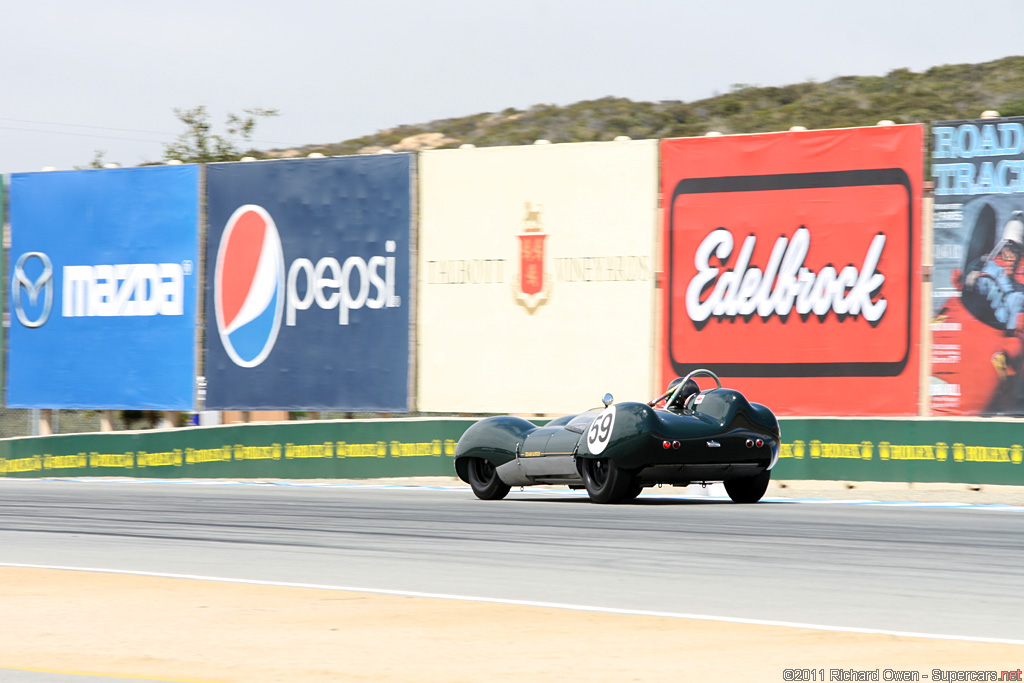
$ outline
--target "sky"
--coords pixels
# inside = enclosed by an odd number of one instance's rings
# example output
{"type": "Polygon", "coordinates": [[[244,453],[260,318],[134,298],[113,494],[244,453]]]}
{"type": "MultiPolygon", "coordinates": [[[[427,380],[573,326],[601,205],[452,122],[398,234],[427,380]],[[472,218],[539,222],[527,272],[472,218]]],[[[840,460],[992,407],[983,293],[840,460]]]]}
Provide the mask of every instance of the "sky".
{"type": "Polygon", "coordinates": [[[0,0],[0,173],[86,167],[98,156],[126,167],[164,159],[164,146],[186,130],[173,111],[205,105],[216,133],[223,133],[226,115],[257,107],[279,109],[280,117],[260,120],[252,140],[258,150],[338,142],[397,126],[543,104],[565,105],[609,95],[637,101],[696,100],[727,92],[734,85],[776,86],[846,76],[880,76],[900,67],[919,72],[944,64],[978,63],[1024,53],[1024,0],[993,0],[978,5],[961,0],[771,0],[520,0],[511,3],[482,0],[245,0],[89,0],[0,0]]]}

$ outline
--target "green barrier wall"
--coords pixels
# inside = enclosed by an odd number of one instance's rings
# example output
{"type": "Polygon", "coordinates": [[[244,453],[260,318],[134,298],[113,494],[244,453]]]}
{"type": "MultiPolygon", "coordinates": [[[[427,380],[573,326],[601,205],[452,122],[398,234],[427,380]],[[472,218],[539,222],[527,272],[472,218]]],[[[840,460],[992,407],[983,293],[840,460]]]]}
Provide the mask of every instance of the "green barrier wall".
{"type": "MultiPolygon", "coordinates": [[[[390,420],[349,420],[200,427],[148,432],[75,434],[0,440],[0,477],[105,476],[155,478],[229,478],[316,479],[421,476],[454,476],[453,458],[456,442],[473,419],[398,419],[390,420]]],[[[780,419],[784,442],[773,478],[861,481],[936,482],[1024,485],[1024,422],[991,420],[839,419],[780,419]]]]}
{"type": "Polygon", "coordinates": [[[773,473],[773,479],[809,479],[863,481],[930,482],[1024,485],[1024,422],[1008,420],[860,419],[780,419],[784,442],[779,461],[773,473]]]}
{"type": "Polygon", "coordinates": [[[101,476],[156,478],[264,478],[287,479],[360,478],[445,475],[454,477],[453,459],[457,439],[474,420],[400,420],[395,419],[300,422],[186,428],[148,432],[97,433],[18,438],[0,440],[0,477],[101,476]]]}

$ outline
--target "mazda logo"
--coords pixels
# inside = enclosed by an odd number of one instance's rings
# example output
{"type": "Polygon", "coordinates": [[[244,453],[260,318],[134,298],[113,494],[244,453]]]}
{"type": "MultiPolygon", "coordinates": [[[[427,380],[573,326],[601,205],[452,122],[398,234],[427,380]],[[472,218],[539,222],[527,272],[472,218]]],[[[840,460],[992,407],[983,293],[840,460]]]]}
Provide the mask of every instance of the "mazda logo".
{"type": "Polygon", "coordinates": [[[52,309],[54,285],[53,280],[53,268],[50,258],[43,252],[26,252],[20,256],[15,265],[12,280],[12,297],[15,310],[18,319],[25,327],[34,328],[42,326],[47,320],[52,309]],[[27,261],[32,258],[40,259],[43,268],[42,272],[35,281],[30,280],[26,274],[24,268],[27,261]],[[37,307],[41,292],[43,296],[43,304],[41,313],[37,319],[31,320],[24,309],[23,301],[26,295],[30,306],[37,307]]]}

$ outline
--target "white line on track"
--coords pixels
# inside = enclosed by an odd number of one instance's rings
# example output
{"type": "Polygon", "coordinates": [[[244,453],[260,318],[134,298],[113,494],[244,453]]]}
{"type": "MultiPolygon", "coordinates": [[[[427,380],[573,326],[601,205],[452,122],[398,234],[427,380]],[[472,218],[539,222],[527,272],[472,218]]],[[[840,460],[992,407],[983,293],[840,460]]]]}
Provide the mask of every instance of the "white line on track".
{"type": "MultiPolygon", "coordinates": [[[[190,485],[319,488],[451,491],[470,494],[469,486],[453,486],[406,484],[371,484],[295,481],[282,480],[266,481],[179,479],[112,478],[96,477],[36,477],[30,478],[0,478],[0,483],[17,482],[60,481],[92,483],[190,485]]],[[[1024,512],[1024,506],[995,503],[983,503],[901,501],[894,500],[884,501],[865,499],[794,498],[767,496],[761,502],[777,504],[802,504],[848,506],[960,509],[1008,512],[1024,512]]],[[[565,489],[551,489],[529,488],[514,492],[520,495],[553,496],[587,496],[584,491],[565,489]]],[[[729,502],[729,497],[720,495],[691,495],[674,493],[668,497],[675,499],[714,502],[729,502]]],[[[659,497],[655,488],[645,495],[645,500],[659,497]]]]}
{"type": "Polygon", "coordinates": [[[945,634],[900,631],[747,618],[607,607],[448,594],[332,585],[269,581],[235,578],[112,569],[12,563],[0,562],[0,567],[87,572],[253,585],[275,587],[354,592],[382,595],[532,607],[622,615],[710,621],[730,623],[803,629],[847,633],[883,635],[901,637],[1013,645],[1024,645],[1024,640],[945,634]]]}

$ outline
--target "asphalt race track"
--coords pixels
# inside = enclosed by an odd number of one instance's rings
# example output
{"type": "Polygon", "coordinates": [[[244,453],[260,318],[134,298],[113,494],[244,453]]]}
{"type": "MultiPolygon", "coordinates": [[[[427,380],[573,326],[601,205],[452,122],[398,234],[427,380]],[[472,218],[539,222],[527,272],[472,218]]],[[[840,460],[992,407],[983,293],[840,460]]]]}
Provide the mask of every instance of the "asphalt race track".
{"type": "Polygon", "coordinates": [[[497,599],[978,638],[1024,640],[1024,513],[1021,509],[840,505],[771,501],[745,506],[724,501],[660,495],[648,490],[632,505],[598,506],[574,491],[513,491],[505,501],[478,501],[466,488],[438,488],[0,480],[0,563],[116,570],[497,599]]]}

